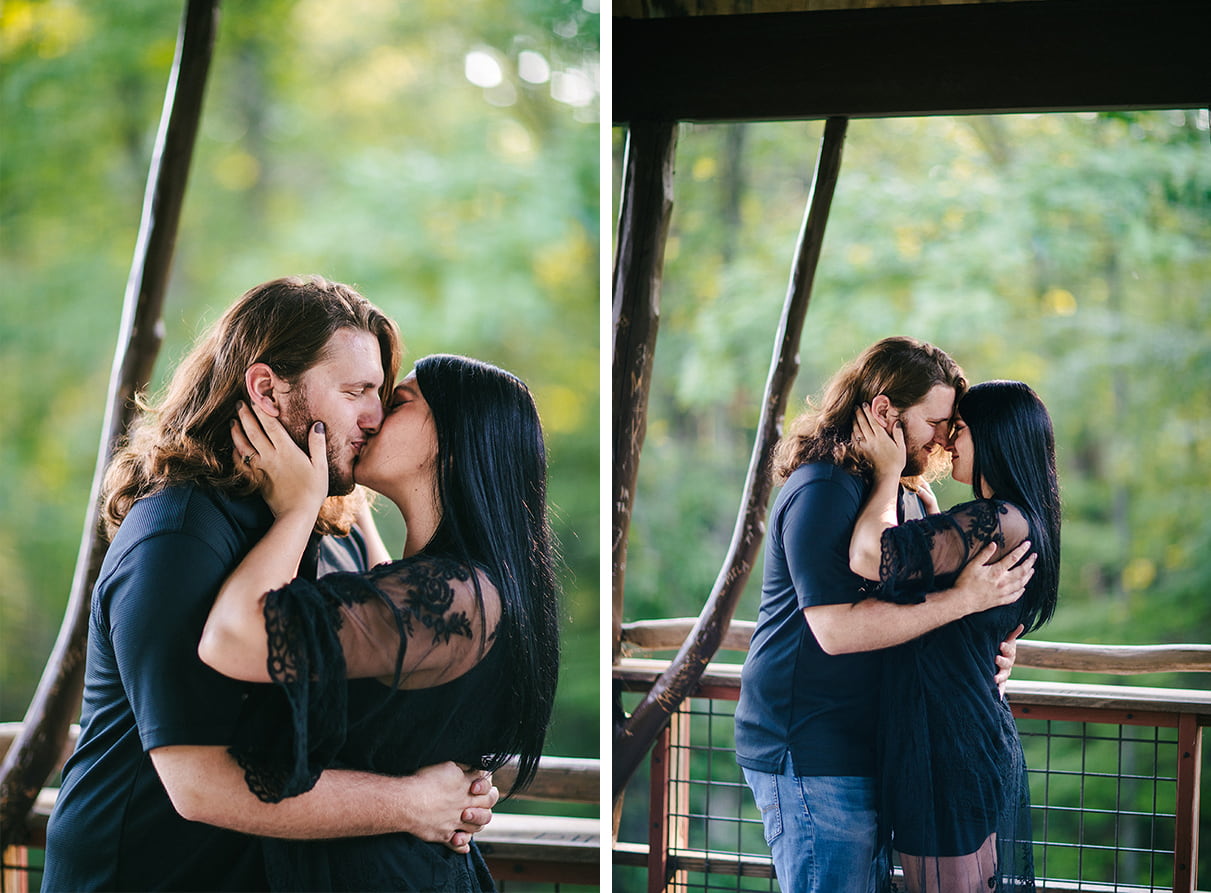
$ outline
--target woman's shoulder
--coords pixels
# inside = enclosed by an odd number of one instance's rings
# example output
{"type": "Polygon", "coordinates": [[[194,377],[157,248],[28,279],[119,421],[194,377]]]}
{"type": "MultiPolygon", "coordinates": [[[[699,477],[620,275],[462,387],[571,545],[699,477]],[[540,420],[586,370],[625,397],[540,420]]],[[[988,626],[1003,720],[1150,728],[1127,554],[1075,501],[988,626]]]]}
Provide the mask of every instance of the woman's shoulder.
{"type": "Polygon", "coordinates": [[[481,566],[464,562],[447,555],[422,553],[382,564],[367,572],[369,579],[398,605],[413,613],[433,617],[437,616],[474,618],[482,616],[490,629],[495,625],[501,611],[500,593],[490,574],[481,566]]]}
{"type": "Polygon", "coordinates": [[[379,566],[373,570],[374,584],[390,608],[390,613],[406,650],[404,673],[395,683],[402,688],[415,689],[435,687],[461,677],[494,651],[497,629],[502,617],[503,605],[499,590],[485,569],[447,555],[421,553],[379,566]]]}
{"type": "Polygon", "coordinates": [[[953,515],[959,514],[978,515],[993,518],[1010,516],[1025,517],[1023,511],[1014,503],[1006,500],[994,498],[980,498],[957,504],[946,511],[953,515]]]}
{"type": "Polygon", "coordinates": [[[1029,535],[1029,524],[1025,512],[1015,503],[1001,499],[975,499],[955,506],[944,513],[962,528],[975,534],[986,541],[995,541],[1004,546],[1014,547],[1029,535]]]}

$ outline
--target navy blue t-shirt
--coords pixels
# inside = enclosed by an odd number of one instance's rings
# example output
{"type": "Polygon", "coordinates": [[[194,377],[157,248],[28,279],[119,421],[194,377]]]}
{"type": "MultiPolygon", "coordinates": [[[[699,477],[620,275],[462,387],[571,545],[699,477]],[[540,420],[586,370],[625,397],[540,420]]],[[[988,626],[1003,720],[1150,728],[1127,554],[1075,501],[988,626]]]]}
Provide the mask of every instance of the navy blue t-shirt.
{"type": "MultiPolygon", "coordinates": [[[[77,749],[64,768],[62,786],[49,824],[43,890],[253,890],[266,888],[261,851],[257,838],[184,819],[175,811],[147,753],[154,748],[173,745],[228,745],[248,686],[223,676],[202,663],[195,653],[209,609],[222,582],[271,525],[274,516],[259,495],[233,498],[204,486],[183,483],[138,501],[117,532],[105,558],[92,597],[81,728],[77,749]]],[[[319,569],[352,569],[354,547],[346,539],[330,561],[325,547],[319,569]]]]}
{"type": "Polygon", "coordinates": [[[849,569],[849,542],[868,487],[861,478],[834,464],[808,463],[795,470],[785,483],[771,511],[759,615],[743,670],[740,696],[735,715],[737,761],[743,767],[774,774],[783,774],[788,753],[796,776],[873,776],[875,771],[875,728],[881,660],[880,651],[828,656],[819,645],[802,613],[805,607],[834,604],[850,604],[860,600],[862,579],[849,569]]]}

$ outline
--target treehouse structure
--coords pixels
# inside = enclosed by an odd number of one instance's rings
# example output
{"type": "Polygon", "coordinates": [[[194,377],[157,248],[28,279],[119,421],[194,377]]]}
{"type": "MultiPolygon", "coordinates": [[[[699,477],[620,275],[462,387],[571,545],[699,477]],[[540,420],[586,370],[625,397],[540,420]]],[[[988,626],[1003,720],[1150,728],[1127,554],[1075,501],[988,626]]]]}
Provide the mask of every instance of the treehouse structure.
{"type": "MultiPolygon", "coordinates": [[[[1016,0],[1012,2],[895,0],[616,0],[613,9],[613,120],[626,134],[613,281],[612,653],[614,692],[613,790],[616,828],[626,785],[645,761],[649,769],[647,840],[614,840],[613,864],[646,869],[647,890],[776,890],[758,819],[742,814],[747,794],[727,745],[739,682],[739,665],[712,662],[719,648],[746,651],[753,624],[732,621],[736,605],[760,552],[771,491],[769,464],[797,371],[801,337],[850,119],[1004,113],[1206,108],[1211,98],[1211,78],[1204,43],[1211,7],[1196,0],[1016,0]],[[643,440],[659,320],[665,244],[674,201],[673,174],[680,123],[823,120],[823,138],[791,269],[742,497],[727,553],[699,616],[623,623],[628,538],[643,440]],[[733,769],[712,777],[701,775],[701,763],[733,769]],[[674,651],[671,661],[645,658],[651,651],[674,651]]],[[[1043,846],[1138,852],[1133,859],[1152,859],[1147,886],[1120,885],[1112,876],[1091,883],[1076,877],[1048,879],[1046,889],[1171,889],[1196,890],[1202,729],[1211,721],[1211,695],[1204,691],[1010,681],[1012,700],[1021,733],[1048,742],[1070,726],[1082,730],[1080,774],[1104,727],[1121,743],[1143,735],[1164,759],[1154,759],[1154,774],[1153,818],[1166,828],[1147,848],[1132,840],[1051,840],[1036,826],[1043,846]]],[[[1211,646],[1105,647],[1023,642],[1017,665],[1118,674],[1166,671],[1211,672],[1211,646]]],[[[1121,760],[1107,771],[1137,783],[1121,760]]]]}
{"type": "MultiPolygon", "coordinates": [[[[0,851],[3,855],[0,892],[37,889],[47,822],[58,789],[49,785],[74,747],[83,685],[90,596],[108,545],[97,504],[104,471],[116,444],[126,432],[136,412],[133,396],[148,385],[160,345],[161,320],[178,226],[217,30],[219,0],[186,0],[146,188],[137,243],[125,293],[123,317],[111,375],[106,414],[96,465],[90,504],[68,604],[59,634],[23,723],[0,723],[0,851]]],[[[599,878],[600,838],[597,819],[515,814],[496,811],[490,831],[476,836],[497,882],[595,888],[599,878]]],[[[540,802],[599,803],[599,771],[597,759],[542,757],[534,784],[517,798],[540,802]]],[[[508,765],[495,777],[502,790],[510,786],[515,767],[508,765]]]]}

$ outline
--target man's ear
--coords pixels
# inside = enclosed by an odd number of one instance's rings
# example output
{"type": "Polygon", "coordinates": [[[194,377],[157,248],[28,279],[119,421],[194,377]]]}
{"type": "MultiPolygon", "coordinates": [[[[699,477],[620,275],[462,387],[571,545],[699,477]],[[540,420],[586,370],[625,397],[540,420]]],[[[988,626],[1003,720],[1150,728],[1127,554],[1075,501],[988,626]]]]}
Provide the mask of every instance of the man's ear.
{"type": "Polygon", "coordinates": [[[264,363],[255,363],[247,369],[245,375],[245,384],[249,399],[268,415],[278,417],[281,413],[281,401],[290,389],[286,382],[274,373],[271,367],[264,363]]]}
{"type": "Polygon", "coordinates": [[[871,402],[871,410],[877,421],[884,429],[890,431],[896,419],[891,415],[894,410],[889,398],[883,394],[878,394],[871,402]]]}

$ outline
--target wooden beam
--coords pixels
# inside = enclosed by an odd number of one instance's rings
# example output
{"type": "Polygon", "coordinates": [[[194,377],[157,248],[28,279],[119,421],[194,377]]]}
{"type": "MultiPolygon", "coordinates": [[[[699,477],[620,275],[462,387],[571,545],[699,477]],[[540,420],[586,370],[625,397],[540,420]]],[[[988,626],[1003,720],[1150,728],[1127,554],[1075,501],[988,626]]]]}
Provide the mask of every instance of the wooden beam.
{"type": "Polygon", "coordinates": [[[1191,893],[1196,890],[1199,847],[1199,821],[1203,730],[1194,715],[1184,715],[1180,718],[1178,739],[1177,796],[1175,838],[1174,892],[1191,893]]]}
{"type": "Polygon", "coordinates": [[[613,19],[613,113],[616,124],[651,119],[693,121],[746,121],[1007,112],[1206,107],[1211,100],[1211,73],[1206,46],[1211,7],[1205,0],[1066,0],[1062,2],[1022,2],[649,19],[613,19]]]}
{"type": "MultiPolygon", "coordinates": [[[[543,755],[540,760],[534,780],[530,787],[516,795],[517,800],[588,804],[601,803],[600,761],[596,759],[561,757],[543,755]]],[[[59,792],[57,787],[44,787],[25,819],[24,843],[38,848],[45,847],[47,822],[59,792]]],[[[550,837],[551,844],[564,853],[570,843],[578,841],[581,846],[592,846],[592,853],[579,859],[587,862],[596,852],[596,843],[600,835],[600,822],[596,819],[563,819],[567,826],[550,837]],[[593,837],[591,843],[586,837],[590,830],[593,837]]],[[[492,822],[493,833],[490,839],[499,843],[507,836],[513,841],[535,831],[538,823],[545,821],[544,817],[530,815],[507,818],[500,826],[497,821],[510,814],[498,812],[492,822]],[[529,830],[518,829],[519,821],[529,830]],[[507,827],[508,835],[502,833],[507,827]]],[[[494,783],[504,792],[511,786],[516,776],[516,763],[515,759],[494,774],[494,783]]],[[[1,723],[0,728],[0,753],[6,750],[20,733],[21,723],[1,723]]],[[[529,859],[545,859],[531,846],[527,851],[529,859]]],[[[68,744],[73,744],[80,728],[73,725],[68,744]]]]}
{"type": "Polygon", "coordinates": [[[15,843],[29,811],[58,758],[72,722],[77,718],[82,690],[91,591],[108,546],[99,512],[101,484],[116,442],[125,433],[135,413],[133,395],[147,385],[161,341],[160,319],[217,26],[218,0],[189,0],[183,13],[176,50],[151,163],[134,257],[126,288],[122,321],[110,380],[106,415],[93,480],[90,501],[69,600],[57,640],[26,716],[22,734],[0,765],[0,845],[15,843]]]}
{"type": "MultiPolygon", "coordinates": [[[[1066,643],[1037,640],[1019,640],[1016,663],[1017,667],[1124,675],[1145,673],[1211,672],[1211,644],[1122,645],[1066,643]]],[[[654,621],[639,621],[623,625],[623,651],[630,656],[643,652],[679,649],[693,628],[696,618],[668,618],[654,621]]],[[[733,621],[721,642],[721,649],[746,652],[756,625],[753,621],[733,621]]]]}
{"type": "MultiPolygon", "coordinates": [[[[590,804],[600,803],[600,763],[599,759],[565,757],[542,755],[533,780],[529,787],[514,796],[520,800],[566,802],[590,804]]],[[[0,722],[0,760],[6,754],[14,742],[20,737],[23,726],[21,722],[0,722]]],[[[494,783],[503,791],[512,786],[517,774],[517,760],[513,759],[494,773],[494,783]]],[[[66,739],[51,773],[59,770],[74,749],[80,730],[74,723],[69,729],[66,739]]]]}
{"type": "MultiPolygon", "coordinates": [[[[600,763],[597,759],[548,756],[542,755],[534,779],[529,787],[514,796],[520,800],[582,803],[587,804],[601,803],[600,784],[600,763]]],[[[516,777],[516,759],[494,772],[493,781],[502,792],[507,791],[512,785],[516,777]]]]}
{"type": "Polygon", "coordinates": [[[569,868],[577,865],[592,868],[592,880],[573,880],[566,876],[553,878],[556,882],[597,884],[596,870],[600,862],[600,824],[598,819],[516,814],[496,811],[491,823],[475,836],[488,862],[507,863],[511,861],[525,864],[522,872],[506,871],[494,875],[499,880],[507,880],[512,876],[525,875],[518,879],[536,881],[533,864],[545,862],[566,874],[569,868]]]}
{"type": "Polygon", "coordinates": [[[817,161],[813,187],[797,242],[794,260],[765,388],[761,412],[741,502],[727,556],[695,626],[671,664],[615,735],[613,782],[614,800],[620,797],[630,777],[674,710],[695,686],[722,641],[763,542],[765,518],[772,487],[771,465],[773,448],[780,435],[783,416],[799,366],[798,350],[831,202],[839,174],[847,120],[838,118],[827,121],[817,161]]]}
{"type": "Polygon", "coordinates": [[[669,785],[671,770],[669,759],[671,734],[667,725],[658,735],[650,755],[647,882],[647,893],[664,893],[668,886],[669,870],[668,838],[669,826],[668,808],[669,804],[669,785]]]}
{"type": "MultiPolygon", "coordinates": [[[[1092,710],[1114,710],[1124,712],[1157,712],[1174,715],[1187,714],[1194,715],[1202,726],[1211,725],[1211,691],[1136,686],[1009,680],[1007,692],[1014,707],[1070,707],[1092,710]]],[[[613,676],[625,690],[637,692],[650,689],[669,665],[667,660],[623,658],[613,670],[613,676]]],[[[734,700],[739,697],[741,665],[712,662],[704,672],[698,686],[689,696],[697,697],[704,688],[712,688],[711,697],[734,700]]]]}
{"type": "Polygon", "coordinates": [[[612,491],[612,640],[614,657],[619,655],[627,543],[641,451],[646,431],[647,404],[660,311],[659,301],[665,246],[673,202],[673,176],[677,129],[676,123],[637,123],[628,132],[619,222],[618,243],[613,276],[612,445],[613,470],[612,491]]]}

